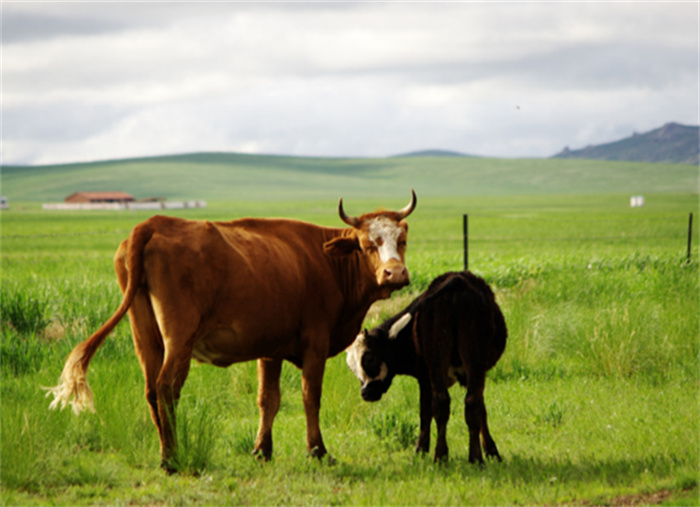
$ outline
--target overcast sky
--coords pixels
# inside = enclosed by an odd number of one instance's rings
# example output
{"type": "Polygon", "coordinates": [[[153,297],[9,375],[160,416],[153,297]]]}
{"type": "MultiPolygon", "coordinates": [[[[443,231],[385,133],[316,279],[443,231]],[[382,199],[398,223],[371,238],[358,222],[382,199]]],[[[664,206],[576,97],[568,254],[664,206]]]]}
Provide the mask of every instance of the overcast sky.
{"type": "Polygon", "coordinates": [[[383,157],[421,149],[447,149],[475,155],[505,157],[548,157],[564,149],[612,141],[671,122],[698,125],[698,1],[683,2],[195,2],[2,2],[2,163],[7,164],[45,164],[192,152],[215,151],[316,156],[383,157]]]}

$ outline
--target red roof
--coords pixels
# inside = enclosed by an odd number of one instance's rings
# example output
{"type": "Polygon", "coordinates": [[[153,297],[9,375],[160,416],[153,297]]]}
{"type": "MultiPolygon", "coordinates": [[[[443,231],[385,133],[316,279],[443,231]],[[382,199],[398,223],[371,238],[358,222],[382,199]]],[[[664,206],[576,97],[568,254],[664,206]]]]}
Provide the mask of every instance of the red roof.
{"type": "Polygon", "coordinates": [[[114,202],[135,201],[134,197],[124,192],[112,191],[108,192],[77,192],[65,198],[65,202],[114,202]]]}

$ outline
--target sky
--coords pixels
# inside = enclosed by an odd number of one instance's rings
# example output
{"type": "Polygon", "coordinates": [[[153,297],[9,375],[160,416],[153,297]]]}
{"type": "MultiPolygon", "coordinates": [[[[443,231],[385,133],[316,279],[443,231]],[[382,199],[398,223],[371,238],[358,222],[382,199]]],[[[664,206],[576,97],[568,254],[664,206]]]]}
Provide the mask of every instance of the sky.
{"type": "Polygon", "coordinates": [[[683,2],[563,2],[373,1],[167,2],[54,2],[2,1],[1,104],[2,163],[39,165],[210,151],[329,157],[383,157],[425,149],[441,149],[488,157],[549,157],[567,147],[574,149],[612,141],[658,128],[670,121],[695,126],[699,121],[699,2],[683,2]]]}

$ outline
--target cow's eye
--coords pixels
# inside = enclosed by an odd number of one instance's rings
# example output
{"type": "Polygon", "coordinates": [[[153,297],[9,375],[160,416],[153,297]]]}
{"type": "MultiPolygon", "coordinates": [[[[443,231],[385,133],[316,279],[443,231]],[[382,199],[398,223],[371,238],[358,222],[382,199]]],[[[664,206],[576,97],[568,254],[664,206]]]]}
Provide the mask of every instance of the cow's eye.
{"type": "Polygon", "coordinates": [[[381,362],[375,354],[368,352],[363,355],[362,360],[362,366],[366,374],[371,378],[378,376],[380,372],[381,362]]]}

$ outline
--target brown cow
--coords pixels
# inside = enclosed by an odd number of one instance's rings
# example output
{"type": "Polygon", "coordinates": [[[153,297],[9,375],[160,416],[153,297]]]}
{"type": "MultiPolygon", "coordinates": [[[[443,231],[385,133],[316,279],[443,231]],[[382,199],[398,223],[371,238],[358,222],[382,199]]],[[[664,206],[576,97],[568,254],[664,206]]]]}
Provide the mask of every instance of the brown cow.
{"type": "Polygon", "coordinates": [[[418,380],[420,389],[420,433],[415,451],[426,453],[429,449],[431,419],[435,419],[437,428],[436,461],[448,458],[446,428],[450,413],[450,400],[448,389],[455,381],[468,388],[465,399],[465,418],[470,434],[469,461],[484,463],[478,437],[480,433],[486,455],[501,459],[494,441],[489,432],[483,396],[486,372],[495,365],[505,349],[507,334],[505,321],[491,289],[483,279],[467,271],[446,273],[436,278],[427,289],[406,308],[380,325],[359,335],[347,352],[347,364],[361,382],[363,400],[377,402],[389,388],[395,375],[399,374],[413,376],[418,380]]]}
{"type": "Polygon", "coordinates": [[[326,359],[344,350],[353,341],[371,304],[410,282],[404,259],[408,226],[404,219],[415,209],[417,199],[413,190],[411,202],[400,211],[379,211],[352,218],[344,212],[341,198],[338,208],[340,217],[350,228],[328,228],[293,220],[275,219],[244,219],[227,222],[194,221],[157,215],[136,226],[117,251],[114,263],[124,300],[111,318],[89,338],[75,347],[68,358],[57,387],[50,388],[55,397],[51,408],[70,402],[75,412],[92,407],[92,394],[86,381],[86,372],[93,355],[128,310],[136,352],[146,381],[146,395],[161,442],[162,467],[173,472],[176,447],[175,410],[192,358],[218,366],[258,359],[258,403],[261,418],[253,452],[266,460],[272,456],[272,425],[280,403],[279,381],[283,359],[302,369],[302,393],[307,422],[307,452],[319,458],[326,454],[319,426],[321,391],[326,359]]]}

